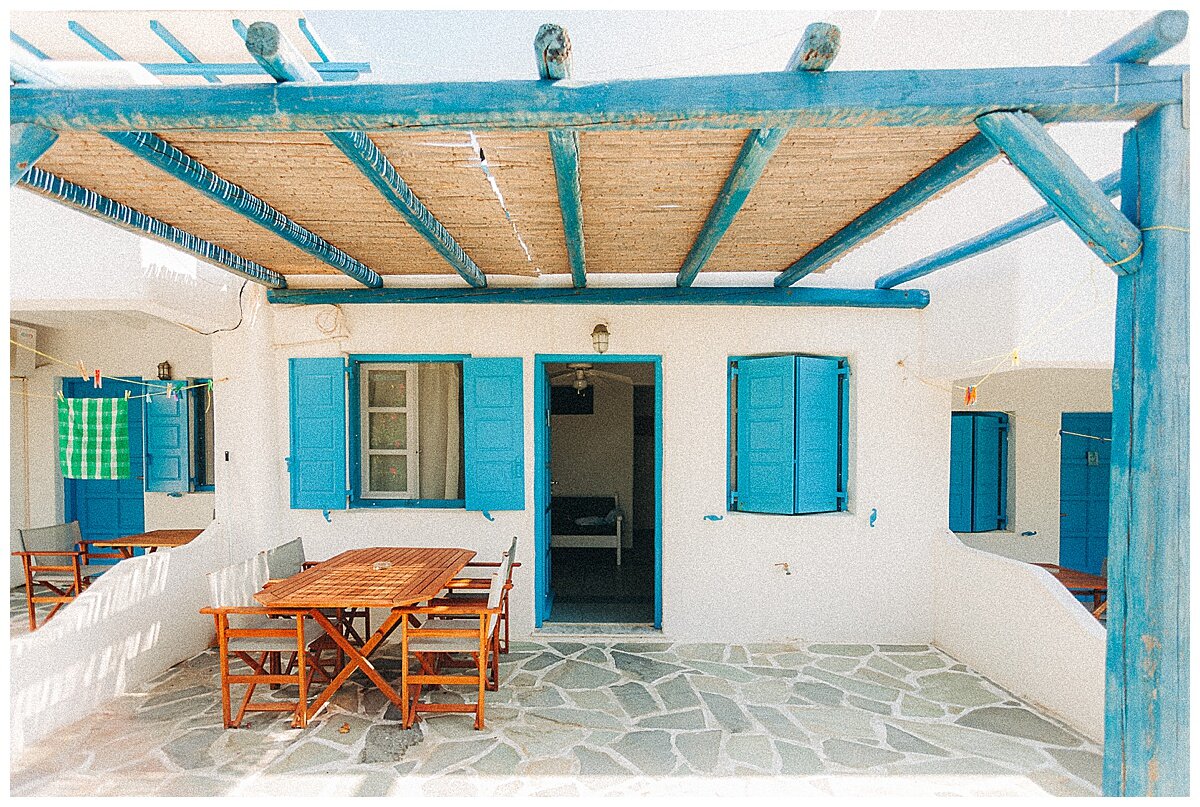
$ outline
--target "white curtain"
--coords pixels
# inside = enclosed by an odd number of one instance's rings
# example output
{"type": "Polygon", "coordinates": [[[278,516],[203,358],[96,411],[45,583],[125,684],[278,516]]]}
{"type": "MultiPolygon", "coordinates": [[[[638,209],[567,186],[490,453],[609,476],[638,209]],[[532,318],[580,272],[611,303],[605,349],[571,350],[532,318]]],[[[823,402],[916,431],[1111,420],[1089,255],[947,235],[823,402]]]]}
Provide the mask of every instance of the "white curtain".
{"type": "Polygon", "coordinates": [[[461,367],[456,363],[422,363],[418,370],[419,408],[419,497],[425,499],[461,499],[462,456],[461,389],[461,367]]]}

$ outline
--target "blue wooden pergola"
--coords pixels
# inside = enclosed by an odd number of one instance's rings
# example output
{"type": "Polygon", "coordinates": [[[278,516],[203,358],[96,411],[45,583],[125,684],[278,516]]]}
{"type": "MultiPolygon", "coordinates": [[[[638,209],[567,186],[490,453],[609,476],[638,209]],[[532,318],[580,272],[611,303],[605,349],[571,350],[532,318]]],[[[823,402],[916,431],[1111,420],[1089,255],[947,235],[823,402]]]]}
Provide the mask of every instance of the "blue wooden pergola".
{"type": "MultiPolygon", "coordinates": [[[[133,231],[170,243],[268,288],[269,301],[295,303],[406,303],[699,304],[921,308],[929,292],[899,286],[1062,220],[1119,276],[1115,348],[1104,791],[1110,795],[1185,795],[1189,787],[1188,407],[1189,167],[1187,121],[1187,66],[1147,64],[1186,36],[1187,14],[1165,11],[1079,66],[960,70],[827,72],[838,50],[838,29],[821,23],[810,27],[784,72],[585,84],[570,82],[570,41],[558,26],[543,26],[534,41],[540,78],[528,81],[423,84],[337,83],[369,70],[367,65],[331,62],[318,41],[303,29],[322,61],[310,62],[270,23],[234,24],[257,65],[203,65],[171,32],[155,31],[184,62],[144,65],[152,75],[201,75],[204,86],[72,87],[34,45],[21,39],[11,69],[11,181],[133,231]],[[694,286],[791,128],[846,130],[897,127],[974,127],[975,134],[782,268],[771,287],[694,286]],[[369,136],[398,130],[544,133],[548,139],[572,286],[496,287],[369,136]],[[674,288],[588,287],[584,197],[580,184],[581,133],[672,130],[750,130],[677,275],[674,288]],[[170,132],[322,133],[463,281],[454,287],[418,288],[384,284],[380,273],[235,182],[228,180],[168,141],[170,132]],[[93,132],[358,283],[358,288],[289,288],[286,275],[204,237],[37,166],[57,140],[93,132]],[[1048,205],[986,234],[880,276],[870,289],[826,288],[798,282],[823,269],[1002,153],[1029,181],[1048,205]],[[1120,172],[1093,182],[1047,134],[1045,124],[1071,121],[1130,121],[1120,172]],[[220,77],[262,70],[276,83],[221,85],[220,77]]],[[[72,30],[108,60],[119,60],[117,52],[87,31],[72,30]]]]}

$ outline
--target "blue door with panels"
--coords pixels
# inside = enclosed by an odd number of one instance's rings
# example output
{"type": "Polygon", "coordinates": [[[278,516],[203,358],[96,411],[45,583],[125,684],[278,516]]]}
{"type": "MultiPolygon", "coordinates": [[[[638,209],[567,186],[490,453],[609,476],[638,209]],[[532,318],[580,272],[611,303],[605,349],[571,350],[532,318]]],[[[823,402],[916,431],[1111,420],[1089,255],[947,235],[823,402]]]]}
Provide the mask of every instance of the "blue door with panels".
{"type": "Polygon", "coordinates": [[[1095,574],[1102,573],[1108,549],[1110,461],[1112,414],[1100,413],[1062,413],[1060,496],[1060,539],[1059,562],[1061,566],[1095,574]]]}
{"type": "MultiPolygon", "coordinates": [[[[84,540],[101,540],[139,533],[145,530],[144,507],[143,398],[130,399],[128,410],[128,431],[130,443],[130,478],[122,480],[64,480],[64,515],[66,521],[78,520],[84,540]]],[[[105,379],[102,388],[96,389],[91,382],[80,379],[63,379],[63,395],[75,398],[101,398],[124,397],[126,390],[132,395],[142,395],[146,390],[141,385],[105,379]]]]}

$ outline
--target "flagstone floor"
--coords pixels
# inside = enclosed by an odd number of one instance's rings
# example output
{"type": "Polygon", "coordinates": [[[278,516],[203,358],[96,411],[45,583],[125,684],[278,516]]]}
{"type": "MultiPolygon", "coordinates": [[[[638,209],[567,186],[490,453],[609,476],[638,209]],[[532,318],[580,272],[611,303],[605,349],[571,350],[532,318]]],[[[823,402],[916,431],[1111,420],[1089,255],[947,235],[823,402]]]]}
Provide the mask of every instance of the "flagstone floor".
{"type": "MultiPolygon", "coordinates": [[[[205,651],[11,759],[11,795],[569,795],[573,794],[762,795],[786,789],[789,795],[849,795],[1022,794],[1097,795],[1102,761],[1098,747],[934,648],[923,645],[678,644],[644,641],[563,641],[518,642],[503,660],[501,691],[488,694],[487,730],[475,732],[469,715],[428,717],[410,732],[400,729],[398,711],[357,674],[306,730],[291,729],[286,718],[253,714],[246,729],[222,729],[216,654],[205,651]]],[[[398,678],[397,649],[387,644],[373,659],[391,680],[398,678]]],[[[456,691],[432,692],[439,699],[462,700],[456,691]]]]}

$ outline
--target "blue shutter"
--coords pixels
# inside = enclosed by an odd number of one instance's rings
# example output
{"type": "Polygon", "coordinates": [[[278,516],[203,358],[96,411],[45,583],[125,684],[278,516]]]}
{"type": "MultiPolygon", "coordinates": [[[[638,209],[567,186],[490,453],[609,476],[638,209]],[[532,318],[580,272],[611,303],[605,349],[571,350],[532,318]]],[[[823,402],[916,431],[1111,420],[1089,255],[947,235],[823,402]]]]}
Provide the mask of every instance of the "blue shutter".
{"type": "Polygon", "coordinates": [[[952,414],[951,425],[950,479],[949,512],[949,528],[956,532],[972,532],[972,483],[974,459],[972,417],[968,414],[952,414]]]}
{"type": "Polygon", "coordinates": [[[840,416],[841,404],[839,363],[838,359],[797,356],[795,362],[795,514],[837,511],[839,494],[840,416]]]}
{"type": "Polygon", "coordinates": [[[347,506],[346,491],[346,442],[345,433],[346,413],[345,366],[342,358],[289,359],[290,381],[290,446],[289,469],[291,477],[291,508],[296,509],[342,510],[347,506]]]}
{"type": "Polygon", "coordinates": [[[525,506],[524,461],[523,368],[521,358],[470,358],[463,361],[463,433],[465,469],[465,507],[469,510],[523,510],[525,506]]]}
{"type": "Polygon", "coordinates": [[[174,398],[162,393],[150,395],[145,402],[145,464],[144,471],[146,491],[177,493],[186,492],[189,488],[189,440],[187,392],[178,392],[174,398]]]}
{"type": "Polygon", "coordinates": [[[736,510],[750,512],[792,514],[795,506],[795,425],[796,421],[795,356],[740,359],[737,369],[736,434],[736,510]]]}
{"type": "Polygon", "coordinates": [[[1006,435],[1006,428],[1002,428],[1000,415],[980,414],[971,418],[974,428],[974,479],[972,531],[992,531],[1003,527],[1001,495],[1004,484],[1002,477],[1002,467],[1003,442],[1006,435]]]}

